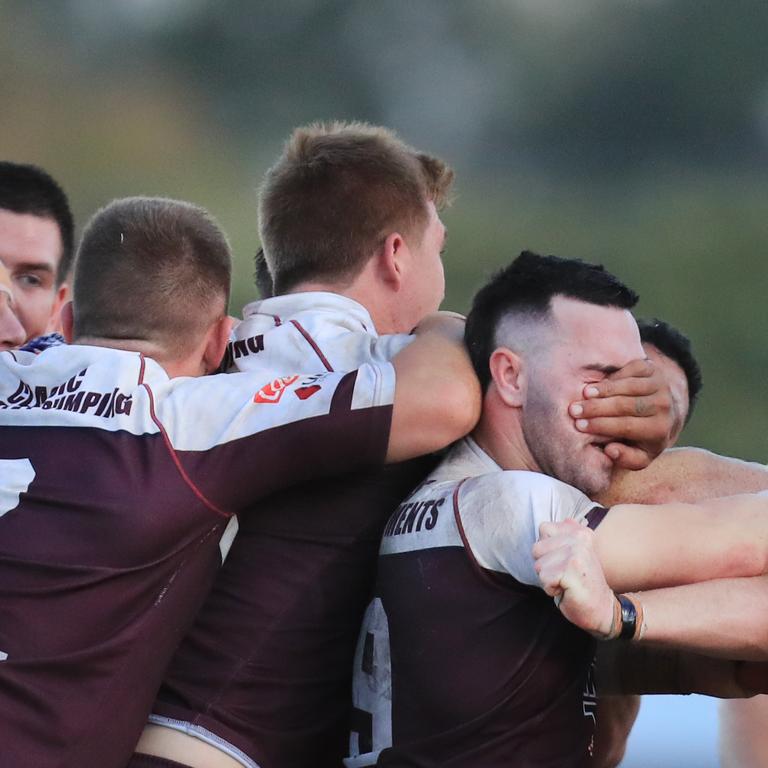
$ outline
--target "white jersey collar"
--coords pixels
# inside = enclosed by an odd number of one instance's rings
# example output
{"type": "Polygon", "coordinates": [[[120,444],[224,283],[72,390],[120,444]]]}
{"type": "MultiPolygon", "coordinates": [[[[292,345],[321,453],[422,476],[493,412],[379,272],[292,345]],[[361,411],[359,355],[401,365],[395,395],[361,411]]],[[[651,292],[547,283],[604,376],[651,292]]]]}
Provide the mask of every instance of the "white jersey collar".
{"type": "Polygon", "coordinates": [[[243,320],[253,320],[258,316],[281,317],[289,318],[303,312],[311,312],[315,314],[326,312],[333,313],[337,318],[341,312],[353,330],[361,330],[373,337],[378,337],[372,318],[365,307],[353,299],[336,293],[316,291],[308,291],[277,296],[248,303],[243,310],[243,320]]]}
{"type": "Polygon", "coordinates": [[[467,436],[452,446],[445,458],[432,474],[431,479],[441,482],[451,480],[457,480],[503,470],[492,457],[481,448],[471,436],[467,436]]]}

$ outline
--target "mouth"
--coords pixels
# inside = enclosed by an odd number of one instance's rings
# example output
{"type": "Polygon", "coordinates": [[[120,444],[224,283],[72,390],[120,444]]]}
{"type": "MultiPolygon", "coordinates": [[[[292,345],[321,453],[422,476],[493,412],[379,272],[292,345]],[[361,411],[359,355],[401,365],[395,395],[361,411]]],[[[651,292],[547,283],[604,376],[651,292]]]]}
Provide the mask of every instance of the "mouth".
{"type": "Polygon", "coordinates": [[[612,460],[605,452],[605,447],[609,444],[610,440],[605,439],[605,440],[592,440],[589,446],[599,452],[601,455],[610,461],[612,460]]]}

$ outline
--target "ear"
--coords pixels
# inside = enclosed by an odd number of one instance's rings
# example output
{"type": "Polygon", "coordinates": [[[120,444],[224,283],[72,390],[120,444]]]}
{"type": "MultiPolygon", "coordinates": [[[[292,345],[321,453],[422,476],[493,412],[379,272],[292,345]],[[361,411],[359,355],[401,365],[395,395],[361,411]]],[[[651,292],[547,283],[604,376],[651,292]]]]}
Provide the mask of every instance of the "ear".
{"type": "Polygon", "coordinates": [[[61,314],[62,308],[69,298],[69,284],[65,281],[57,289],[47,326],[47,332],[61,332],[62,328],[62,319],[61,314]]]}
{"type": "Polygon", "coordinates": [[[410,259],[410,252],[403,236],[396,231],[387,236],[378,256],[381,277],[387,284],[395,290],[400,290],[410,259]]]}
{"type": "Polygon", "coordinates": [[[74,338],[73,329],[74,322],[73,313],[73,305],[71,300],[64,303],[60,311],[62,334],[67,342],[68,343],[73,343],[74,338]]]}
{"type": "Polygon", "coordinates": [[[223,359],[230,336],[233,318],[226,316],[222,316],[212,325],[208,332],[208,336],[205,347],[203,351],[203,366],[205,374],[214,373],[218,370],[223,359]]]}
{"type": "Polygon", "coordinates": [[[525,402],[527,391],[527,373],[524,361],[519,355],[505,347],[498,347],[491,355],[489,359],[489,366],[493,384],[503,402],[510,407],[522,407],[525,402]]]}

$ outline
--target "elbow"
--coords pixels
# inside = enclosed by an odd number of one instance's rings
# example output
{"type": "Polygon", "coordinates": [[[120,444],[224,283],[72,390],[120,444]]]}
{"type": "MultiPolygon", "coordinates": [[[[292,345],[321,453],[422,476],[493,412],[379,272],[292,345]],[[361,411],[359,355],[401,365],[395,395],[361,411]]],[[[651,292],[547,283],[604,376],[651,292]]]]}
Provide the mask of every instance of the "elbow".
{"type": "Polygon", "coordinates": [[[751,577],[765,575],[768,571],[768,545],[764,542],[758,540],[750,542],[742,542],[732,547],[725,556],[725,560],[720,578],[751,577]]]}

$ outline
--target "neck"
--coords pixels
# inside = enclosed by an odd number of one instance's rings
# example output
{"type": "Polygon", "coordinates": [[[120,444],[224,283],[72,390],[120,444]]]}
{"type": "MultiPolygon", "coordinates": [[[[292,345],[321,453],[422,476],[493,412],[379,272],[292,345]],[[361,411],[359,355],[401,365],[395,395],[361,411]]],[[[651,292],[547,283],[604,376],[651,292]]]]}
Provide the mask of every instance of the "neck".
{"type": "Polygon", "coordinates": [[[401,329],[396,320],[395,313],[390,306],[386,296],[378,286],[372,285],[364,271],[360,276],[350,283],[340,282],[303,281],[286,293],[295,293],[315,291],[333,293],[356,301],[367,310],[378,334],[388,334],[408,332],[412,329],[401,329]]]}
{"type": "Polygon", "coordinates": [[[77,337],[72,343],[139,353],[153,360],[165,370],[169,378],[175,378],[181,376],[202,376],[205,372],[193,356],[181,357],[171,357],[164,346],[158,343],[139,339],[115,339],[99,337],[77,337]]]}
{"type": "Polygon", "coordinates": [[[523,432],[519,408],[512,408],[501,401],[492,383],[484,398],[481,417],[472,435],[479,446],[505,470],[516,470],[541,471],[527,446],[523,432]]]}

